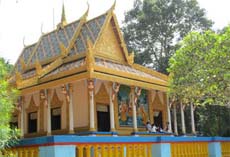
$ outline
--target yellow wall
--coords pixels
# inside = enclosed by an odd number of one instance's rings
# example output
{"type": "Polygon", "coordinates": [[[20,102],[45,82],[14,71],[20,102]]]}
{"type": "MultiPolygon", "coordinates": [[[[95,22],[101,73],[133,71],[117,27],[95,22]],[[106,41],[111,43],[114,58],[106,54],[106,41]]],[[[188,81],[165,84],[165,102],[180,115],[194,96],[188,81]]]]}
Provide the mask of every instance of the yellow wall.
{"type": "Polygon", "coordinates": [[[87,127],[89,124],[89,114],[88,109],[89,111],[88,104],[88,95],[87,84],[86,80],[82,80],[82,81],[75,82],[73,86],[73,100],[74,122],[74,126],[75,128],[82,127],[87,127]]]}

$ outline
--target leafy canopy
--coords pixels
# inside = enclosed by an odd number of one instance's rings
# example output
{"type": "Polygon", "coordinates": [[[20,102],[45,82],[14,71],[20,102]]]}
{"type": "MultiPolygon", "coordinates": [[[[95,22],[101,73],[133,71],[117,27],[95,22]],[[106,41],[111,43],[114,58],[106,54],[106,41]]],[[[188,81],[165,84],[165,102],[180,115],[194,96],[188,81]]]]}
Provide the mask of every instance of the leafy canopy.
{"type": "Polygon", "coordinates": [[[9,86],[8,81],[7,83],[6,77],[9,72],[12,68],[12,65],[8,64],[3,58],[0,58],[0,150],[4,148],[9,146],[17,139],[18,131],[18,130],[11,128],[10,127],[9,123],[11,118],[12,112],[14,109],[14,105],[13,105],[17,96],[17,90],[9,86]]]}
{"type": "Polygon", "coordinates": [[[170,93],[172,97],[178,98],[185,102],[192,102],[196,104],[207,104],[229,105],[230,101],[230,35],[230,26],[227,26],[222,32],[218,33],[211,31],[207,31],[203,33],[193,32],[189,33],[183,40],[181,43],[181,48],[174,54],[170,60],[170,66],[168,70],[170,73],[170,93]]]}
{"type": "Polygon", "coordinates": [[[212,21],[208,20],[205,16],[205,10],[200,8],[196,0],[136,0],[134,3],[134,8],[126,13],[123,27],[124,37],[126,41],[129,51],[134,51],[135,55],[135,62],[155,69],[163,73],[167,73],[168,61],[178,47],[177,46],[178,41],[182,39],[188,32],[195,30],[200,31],[209,29],[212,25],[212,21]]]}

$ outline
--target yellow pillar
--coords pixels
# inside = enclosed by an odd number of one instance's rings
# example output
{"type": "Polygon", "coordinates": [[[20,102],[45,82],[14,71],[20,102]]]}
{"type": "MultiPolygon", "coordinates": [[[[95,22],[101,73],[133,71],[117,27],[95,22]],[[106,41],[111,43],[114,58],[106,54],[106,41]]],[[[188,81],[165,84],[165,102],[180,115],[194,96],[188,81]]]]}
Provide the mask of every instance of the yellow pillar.
{"type": "Polygon", "coordinates": [[[88,145],[86,147],[86,157],[90,157],[90,150],[91,152],[90,147],[92,146],[88,145]]]}
{"type": "Polygon", "coordinates": [[[122,144],[121,146],[121,150],[120,153],[121,153],[120,157],[124,157],[124,151],[125,145],[122,144]]]}
{"type": "Polygon", "coordinates": [[[78,150],[78,155],[79,157],[83,157],[83,146],[79,145],[81,146],[77,146],[78,150]]]}
{"type": "Polygon", "coordinates": [[[147,148],[148,150],[147,149],[148,153],[148,157],[149,157],[153,156],[151,154],[151,144],[148,144],[147,148]]]}
{"type": "Polygon", "coordinates": [[[108,157],[106,156],[105,145],[102,145],[101,148],[101,153],[102,157],[108,157]]]}
{"type": "Polygon", "coordinates": [[[98,157],[98,145],[94,145],[94,157],[98,157]]]}

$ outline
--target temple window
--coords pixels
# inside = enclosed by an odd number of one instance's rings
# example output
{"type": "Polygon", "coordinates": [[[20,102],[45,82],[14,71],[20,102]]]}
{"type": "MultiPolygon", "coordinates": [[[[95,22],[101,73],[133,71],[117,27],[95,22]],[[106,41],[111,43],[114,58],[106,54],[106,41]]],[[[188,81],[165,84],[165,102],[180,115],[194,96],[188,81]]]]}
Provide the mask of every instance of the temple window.
{"type": "Polygon", "coordinates": [[[51,130],[60,130],[61,128],[61,108],[59,107],[57,108],[52,108],[51,111],[51,130]]]}
{"type": "Polygon", "coordinates": [[[32,95],[30,99],[30,102],[28,108],[26,109],[27,117],[27,125],[28,133],[36,133],[38,130],[38,122],[39,120],[38,113],[39,108],[36,104],[34,100],[34,96],[32,95]]]}
{"type": "Polygon", "coordinates": [[[50,112],[51,124],[51,129],[52,131],[57,130],[61,130],[62,128],[61,129],[62,124],[61,126],[62,122],[61,123],[62,119],[61,121],[62,117],[62,107],[63,101],[60,100],[57,94],[57,92],[55,89],[51,100],[51,108],[50,112]]]}
{"type": "Polygon", "coordinates": [[[32,133],[37,132],[37,112],[30,112],[32,113],[28,113],[28,133],[32,133]]]}

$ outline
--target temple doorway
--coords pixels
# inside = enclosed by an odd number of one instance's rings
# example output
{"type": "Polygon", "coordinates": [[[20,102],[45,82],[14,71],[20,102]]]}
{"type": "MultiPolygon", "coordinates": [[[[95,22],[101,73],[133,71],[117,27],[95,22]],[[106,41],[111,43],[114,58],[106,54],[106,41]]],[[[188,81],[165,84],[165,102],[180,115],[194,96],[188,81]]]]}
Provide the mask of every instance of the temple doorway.
{"type": "Polygon", "coordinates": [[[154,111],[154,124],[158,127],[162,128],[163,130],[163,124],[162,115],[162,111],[154,111]]]}
{"type": "Polygon", "coordinates": [[[102,105],[98,104],[97,107],[97,130],[103,132],[109,132],[110,130],[110,118],[109,105],[102,105]]]}

